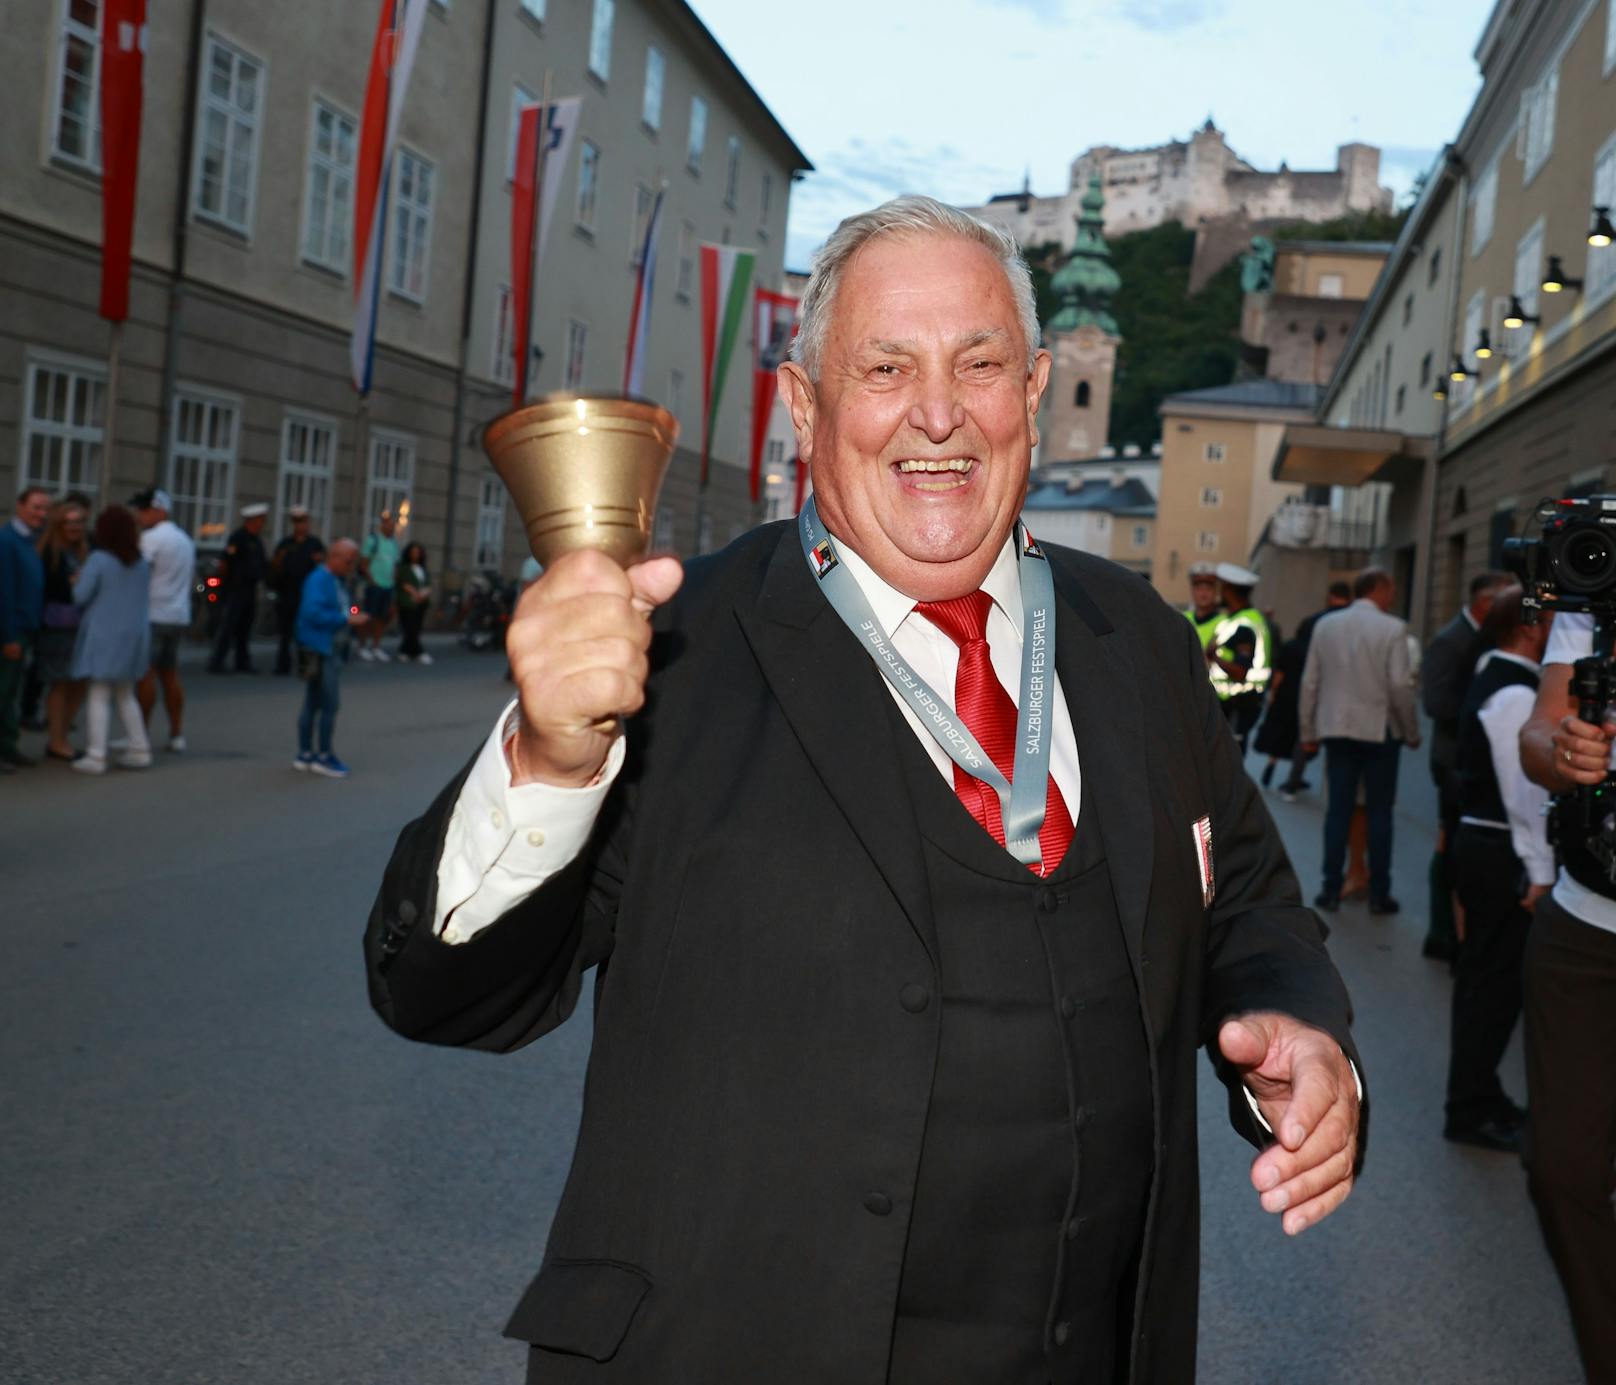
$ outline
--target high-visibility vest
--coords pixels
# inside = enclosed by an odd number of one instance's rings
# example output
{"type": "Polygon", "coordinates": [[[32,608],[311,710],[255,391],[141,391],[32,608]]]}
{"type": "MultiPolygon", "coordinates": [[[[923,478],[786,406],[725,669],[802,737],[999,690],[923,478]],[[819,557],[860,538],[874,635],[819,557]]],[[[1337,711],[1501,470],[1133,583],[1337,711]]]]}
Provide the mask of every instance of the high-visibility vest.
{"type": "Polygon", "coordinates": [[[1242,627],[1252,630],[1256,636],[1251,665],[1247,670],[1245,681],[1235,680],[1215,661],[1210,664],[1210,676],[1214,690],[1221,701],[1247,694],[1266,692],[1272,668],[1272,637],[1268,623],[1260,611],[1249,607],[1224,618],[1218,623],[1211,638],[1211,646],[1218,654],[1233,659],[1232,651],[1225,655],[1224,650],[1242,627]]]}
{"type": "Polygon", "coordinates": [[[1213,635],[1223,620],[1225,613],[1221,611],[1215,611],[1205,618],[1197,617],[1193,607],[1188,607],[1182,612],[1195,628],[1199,638],[1203,652],[1207,649],[1213,635]]]}

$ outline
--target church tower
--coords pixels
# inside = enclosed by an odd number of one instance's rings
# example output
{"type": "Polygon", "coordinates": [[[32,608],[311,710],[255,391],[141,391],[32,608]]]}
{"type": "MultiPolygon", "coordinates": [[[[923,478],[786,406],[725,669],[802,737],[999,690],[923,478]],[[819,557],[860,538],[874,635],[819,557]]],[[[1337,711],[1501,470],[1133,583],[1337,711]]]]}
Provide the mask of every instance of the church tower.
{"type": "Polygon", "coordinates": [[[1044,328],[1045,344],[1053,355],[1051,381],[1043,410],[1041,464],[1096,456],[1107,443],[1109,414],[1117,348],[1122,338],[1109,306],[1121,283],[1102,232],[1104,201],[1099,172],[1092,174],[1080,205],[1075,250],[1050,281],[1061,306],[1044,328]]]}

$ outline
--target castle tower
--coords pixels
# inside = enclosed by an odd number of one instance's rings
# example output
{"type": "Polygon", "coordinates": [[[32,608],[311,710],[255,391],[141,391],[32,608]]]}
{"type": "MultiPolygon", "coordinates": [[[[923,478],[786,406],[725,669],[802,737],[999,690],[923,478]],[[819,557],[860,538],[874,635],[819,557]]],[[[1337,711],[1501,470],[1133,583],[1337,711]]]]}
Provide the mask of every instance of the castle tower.
{"type": "Polygon", "coordinates": [[[1043,412],[1041,457],[1047,461],[1093,457],[1106,445],[1116,354],[1121,337],[1109,305],[1121,284],[1102,231],[1104,200],[1099,172],[1092,174],[1077,220],[1076,248],[1050,281],[1061,305],[1045,327],[1045,343],[1053,357],[1051,380],[1043,412]]]}

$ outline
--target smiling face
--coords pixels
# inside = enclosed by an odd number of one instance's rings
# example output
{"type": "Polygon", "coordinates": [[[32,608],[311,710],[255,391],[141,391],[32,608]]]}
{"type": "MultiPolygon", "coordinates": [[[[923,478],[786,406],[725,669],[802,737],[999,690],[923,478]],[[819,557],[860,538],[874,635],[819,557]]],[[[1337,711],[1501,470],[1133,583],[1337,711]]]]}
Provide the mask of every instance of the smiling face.
{"type": "Polygon", "coordinates": [[[1031,373],[1014,297],[1003,269],[988,248],[952,235],[890,234],[869,241],[848,263],[834,297],[816,383],[793,361],[780,367],[781,394],[793,414],[801,454],[811,467],[817,509],[830,531],[852,547],[890,585],[918,600],[946,600],[978,589],[1011,531],[1025,495],[1038,406],[1051,367],[1048,352],[1038,351],[1031,373]]]}

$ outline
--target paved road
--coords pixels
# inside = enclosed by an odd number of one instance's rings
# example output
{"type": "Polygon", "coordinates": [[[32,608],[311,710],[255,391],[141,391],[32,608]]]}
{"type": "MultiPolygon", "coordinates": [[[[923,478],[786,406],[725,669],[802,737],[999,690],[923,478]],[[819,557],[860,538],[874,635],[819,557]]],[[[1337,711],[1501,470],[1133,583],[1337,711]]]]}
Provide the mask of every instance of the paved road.
{"type": "MultiPolygon", "coordinates": [[[[289,770],[297,687],[286,680],[193,677],[189,754],[163,757],[152,771],[87,780],[53,766],[0,782],[0,1283],[0,1381],[40,1385],[361,1385],[515,1385],[523,1352],[497,1336],[506,1311],[533,1270],[570,1155],[589,1032],[586,1014],[513,1058],[426,1049],[395,1039],[370,1016],[357,937],[396,831],[475,746],[506,694],[497,660],[440,647],[436,667],[351,667],[337,745],[357,773],[340,784],[289,770]]],[[[1411,912],[1389,923],[1348,908],[1338,918],[1335,951],[1354,990],[1377,1113],[1369,1176],[1342,1215],[1292,1243],[1258,1210],[1245,1178],[1247,1151],[1223,1123],[1221,1089],[1203,1090],[1204,1275],[1202,1381],[1217,1385],[1575,1381],[1565,1316],[1513,1160],[1449,1147],[1438,1136],[1448,981],[1417,954],[1430,804],[1418,773],[1406,773],[1397,888],[1411,912]]],[[[1319,809],[1309,800],[1275,807],[1310,892],[1316,877],[1319,809]]]]}

